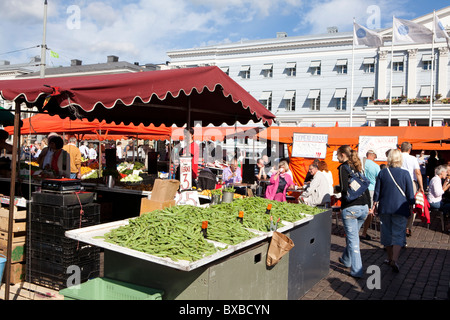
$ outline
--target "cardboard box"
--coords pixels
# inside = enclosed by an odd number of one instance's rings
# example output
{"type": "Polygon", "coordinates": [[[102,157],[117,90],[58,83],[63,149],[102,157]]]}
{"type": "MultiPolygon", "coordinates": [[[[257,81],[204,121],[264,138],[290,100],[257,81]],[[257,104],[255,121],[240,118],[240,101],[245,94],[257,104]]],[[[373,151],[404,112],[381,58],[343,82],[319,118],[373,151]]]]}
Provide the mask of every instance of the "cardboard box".
{"type": "Polygon", "coordinates": [[[26,264],[24,263],[12,263],[11,266],[10,284],[16,284],[22,282],[26,281],[25,280],[26,272],[25,274],[26,268],[26,264]]]}
{"type": "MultiPolygon", "coordinates": [[[[21,240],[23,241],[18,240],[25,237],[21,237],[17,238],[13,238],[12,249],[11,259],[11,263],[13,263],[25,261],[25,239],[21,240]]],[[[0,238],[0,254],[7,256],[7,245],[8,243],[7,238],[0,238]]]]}
{"type": "Polygon", "coordinates": [[[155,179],[154,183],[150,197],[151,200],[159,201],[174,200],[176,194],[179,189],[180,184],[180,180],[168,179],[155,179]]]}
{"type": "Polygon", "coordinates": [[[175,200],[157,201],[149,199],[144,198],[141,200],[141,204],[140,215],[156,210],[160,210],[169,207],[175,206],[176,203],[175,200]]]}
{"type": "Polygon", "coordinates": [[[179,180],[156,179],[153,186],[152,192],[149,199],[145,198],[141,199],[141,204],[140,215],[156,210],[160,210],[169,207],[176,206],[175,197],[178,190],[180,184],[179,180]]]}

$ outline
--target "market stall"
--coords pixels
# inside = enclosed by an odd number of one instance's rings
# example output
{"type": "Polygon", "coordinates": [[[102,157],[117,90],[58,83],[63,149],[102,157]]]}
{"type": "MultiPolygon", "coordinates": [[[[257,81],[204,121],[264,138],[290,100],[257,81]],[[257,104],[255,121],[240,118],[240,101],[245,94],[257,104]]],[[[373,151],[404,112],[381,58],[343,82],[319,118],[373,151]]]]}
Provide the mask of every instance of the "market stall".
{"type": "MultiPolygon", "coordinates": [[[[333,174],[333,180],[338,182],[337,169],[339,163],[335,157],[335,153],[338,148],[343,145],[349,145],[356,150],[360,141],[360,136],[390,136],[397,137],[397,141],[398,145],[405,141],[412,143],[413,150],[419,152],[422,150],[446,150],[446,141],[450,139],[450,127],[342,127],[281,127],[273,126],[258,133],[257,137],[262,140],[266,140],[286,144],[290,153],[292,150],[292,146],[294,133],[313,134],[327,135],[328,139],[326,153],[321,159],[326,161],[329,169],[333,174]]],[[[290,157],[290,168],[293,173],[294,180],[298,185],[302,185],[308,171],[308,167],[314,160],[314,158],[294,157],[290,157]]]]}
{"type": "MultiPolygon", "coordinates": [[[[228,204],[221,204],[203,208],[179,206],[144,214],[138,218],[69,231],[66,236],[104,248],[105,252],[105,277],[158,289],[164,292],[163,299],[186,299],[197,300],[220,299],[266,299],[275,300],[298,299],[328,273],[331,235],[330,212],[306,206],[278,202],[260,198],[243,198],[228,204]],[[295,239],[295,246],[275,263],[269,264],[270,247],[275,230],[295,239]],[[244,212],[240,219],[235,213],[240,210],[244,212]],[[268,204],[271,204],[270,214],[266,212],[268,204]],[[148,235],[141,237],[137,235],[143,232],[148,235]]],[[[62,293],[70,296],[76,292],[66,288],[62,293]]]]}
{"type": "MultiPolygon", "coordinates": [[[[15,101],[14,149],[13,156],[12,177],[14,181],[17,172],[15,155],[17,151],[18,144],[20,111],[23,103],[28,107],[35,107],[52,115],[58,114],[62,118],[86,118],[91,121],[95,119],[102,121],[137,125],[142,123],[146,126],[152,123],[157,126],[164,124],[191,127],[196,120],[209,124],[220,125],[224,123],[233,124],[237,122],[246,123],[250,120],[257,122],[261,121],[266,125],[270,125],[275,117],[256,100],[217,67],[197,68],[114,75],[20,80],[3,81],[0,85],[0,91],[3,99],[15,101]]],[[[12,198],[16,194],[13,186],[10,193],[12,198]]],[[[5,293],[9,298],[8,283],[5,293]]],[[[12,207],[10,213],[10,221],[12,216],[12,207]]]]}

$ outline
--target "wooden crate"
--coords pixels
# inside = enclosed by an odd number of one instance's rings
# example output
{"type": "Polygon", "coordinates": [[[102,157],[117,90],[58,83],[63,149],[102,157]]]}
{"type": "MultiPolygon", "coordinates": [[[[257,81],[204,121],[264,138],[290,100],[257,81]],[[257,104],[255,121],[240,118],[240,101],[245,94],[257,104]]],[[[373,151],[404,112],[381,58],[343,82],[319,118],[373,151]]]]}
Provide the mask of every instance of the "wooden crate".
{"type": "MultiPolygon", "coordinates": [[[[25,281],[26,272],[26,266],[25,262],[19,262],[17,263],[13,263],[11,264],[11,268],[10,283],[12,284],[16,284],[25,281]]],[[[6,275],[6,271],[5,269],[4,275],[6,275]]]]}
{"type": "MultiPolygon", "coordinates": [[[[26,230],[26,210],[17,210],[17,207],[14,207],[13,224],[13,232],[25,232],[26,230]]],[[[1,207],[0,210],[0,231],[8,231],[9,223],[9,208],[1,207]]]]}
{"type": "MultiPolygon", "coordinates": [[[[15,263],[25,261],[25,257],[26,249],[25,250],[26,236],[24,235],[20,236],[17,236],[12,238],[12,250],[11,259],[12,259],[11,263],[15,263]]],[[[0,232],[0,254],[7,256],[7,246],[8,242],[7,233],[5,232],[0,232]]]]}

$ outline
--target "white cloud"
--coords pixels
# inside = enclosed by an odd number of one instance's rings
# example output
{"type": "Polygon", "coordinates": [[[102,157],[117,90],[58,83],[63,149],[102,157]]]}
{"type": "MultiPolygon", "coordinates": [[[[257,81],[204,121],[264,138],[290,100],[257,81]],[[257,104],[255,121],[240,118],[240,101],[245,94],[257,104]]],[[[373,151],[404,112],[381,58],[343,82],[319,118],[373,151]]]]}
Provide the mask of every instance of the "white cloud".
{"type": "Polygon", "coordinates": [[[408,15],[408,13],[400,9],[405,6],[406,0],[400,0],[395,2],[384,0],[320,0],[313,3],[302,17],[301,22],[296,29],[297,30],[308,28],[311,34],[327,33],[327,27],[336,26],[341,31],[350,31],[352,27],[353,18],[362,25],[366,25],[373,22],[373,18],[376,13],[370,9],[375,6],[379,8],[379,14],[380,28],[387,27],[388,21],[392,21],[392,14],[396,12],[401,15],[408,15]]]}
{"type": "MultiPolygon", "coordinates": [[[[242,38],[257,39],[263,37],[262,28],[266,34],[275,34],[280,28],[290,33],[299,20],[298,27],[294,31],[301,34],[324,33],[329,26],[338,26],[341,31],[350,31],[353,17],[363,24],[367,18],[367,7],[374,4],[380,6],[382,16],[392,18],[393,10],[401,10],[409,0],[401,0],[391,3],[387,0],[320,0],[312,2],[301,0],[114,0],[49,0],[48,11],[47,44],[50,48],[60,54],[60,59],[52,62],[56,65],[61,64],[67,65],[71,59],[81,59],[86,64],[106,61],[106,55],[118,55],[121,60],[145,63],[157,63],[167,61],[167,51],[184,48],[197,47],[201,45],[234,42],[242,38]],[[70,5],[78,6],[80,15],[79,28],[69,28],[67,22],[71,17],[67,10],[70,5]],[[285,21],[289,20],[293,22],[288,26],[285,21]]],[[[15,50],[40,45],[42,41],[43,0],[0,0],[0,12],[5,13],[0,20],[0,30],[9,30],[0,34],[0,58],[20,63],[40,54],[40,49],[25,51],[13,56],[1,54],[15,50]]]]}

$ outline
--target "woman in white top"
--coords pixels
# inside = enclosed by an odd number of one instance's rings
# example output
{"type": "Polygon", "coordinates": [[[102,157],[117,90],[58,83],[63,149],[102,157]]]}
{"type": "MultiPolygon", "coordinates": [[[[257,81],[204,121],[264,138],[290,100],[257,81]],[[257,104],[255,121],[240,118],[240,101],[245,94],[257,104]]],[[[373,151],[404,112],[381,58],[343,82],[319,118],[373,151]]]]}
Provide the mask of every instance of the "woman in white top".
{"type": "Polygon", "coordinates": [[[322,160],[323,161],[319,161],[318,167],[320,171],[322,171],[327,179],[330,189],[330,193],[329,191],[330,196],[334,194],[334,185],[332,172],[328,170],[328,166],[326,162],[322,160]]]}
{"type": "Polygon", "coordinates": [[[447,173],[447,165],[439,165],[435,170],[435,176],[431,180],[429,184],[429,190],[427,198],[431,208],[436,209],[443,211],[446,215],[450,210],[450,203],[444,203],[442,200],[442,196],[446,190],[450,188],[450,184],[449,179],[446,179],[447,173]],[[445,179],[444,185],[442,183],[442,179],[445,179]]]}
{"type": "Polygon", "coordinates": [[[88,156],[90,160],[94,160],[97,159],[97,152],[94,147],[94,145],[95,144],[91,143],[90,142],[88,152],[88,156]]]}

